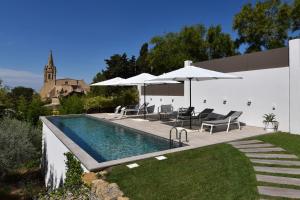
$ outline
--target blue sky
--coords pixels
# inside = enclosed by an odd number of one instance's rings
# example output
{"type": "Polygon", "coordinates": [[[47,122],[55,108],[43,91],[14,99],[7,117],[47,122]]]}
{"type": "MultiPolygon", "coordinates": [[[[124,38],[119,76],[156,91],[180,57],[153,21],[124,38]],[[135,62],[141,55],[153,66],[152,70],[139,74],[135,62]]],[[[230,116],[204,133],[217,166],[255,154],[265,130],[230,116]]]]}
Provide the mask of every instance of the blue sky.
{"type": "Polygon", "coordinates": [[[140,46],[145,42],[149,41],[153,36],[163,34],[167,32],[180,30],[185,25],[191,25],[201,23],[207,26],[221,24],[224,31],[230,33],[235,37],[232,27],[233,16],[241,9],[242,5],[250,1],[242,0],[237,1],[229,0],[212,0],[208,1],[192,0],[179,1],[171,0],[117,0],[42,0],[0,0],[0,77],[7,85],[12,86],[22,85],[39,89],[42,85],[43,68],[47,61],[49,50],[53,49],[54,61],[58,71],[58,77],[68,77],[82,79],[89,83],[97,72],[105,67],[104,59],[116,53],[126,52],[129,56],[138,54],[140,46]]]}

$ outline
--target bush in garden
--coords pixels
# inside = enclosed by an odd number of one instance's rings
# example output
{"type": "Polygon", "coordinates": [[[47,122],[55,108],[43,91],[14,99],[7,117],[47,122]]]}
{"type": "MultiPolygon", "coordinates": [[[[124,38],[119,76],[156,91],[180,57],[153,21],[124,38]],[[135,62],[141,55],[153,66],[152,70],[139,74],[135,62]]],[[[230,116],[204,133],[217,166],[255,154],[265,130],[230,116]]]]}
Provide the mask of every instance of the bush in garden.
{"type": "Polygon", "coordinates": [[[80,114],[84,112],[84,104],[83,97],[76,95],[70,95],[72,96],[65,97],[60,99],[60,103],[61,105],[59,109],[59,113],[62,114],[80,114]]]}
{"type": "Polygon", "coordinates": [[[30,123],[8,118],[5,118],[0,121],[0,170],[2,173],[14,170],[22,166],[39,158],[41,154],[40,152],[41,146],[42,135],[40,130],[32,126],[30,123]]]}
{"type": "Polygon", "coordinates": [[[83,170],[79,161],[75,158],[73,154],[69,152],[68,151],[65,155],[67,160],[66,161],[66,167],[67,169],[66,176],[64,184],[64,187],[69,190],[73,191],[81,187],[83,183],[82,178],[83,170]]]}
{"type": "Polygon", "coordinates": [[[87,110],[95,108],[104,108],[115,107],[114,100],[114,98],[112,97],[97,96],[95,97],[90,97],[85,99],[84,104],[84,109],[87,110]]]}
{"type": "Polygon", "coordinates": [[[128,105],[137,104],[139,100],[138,99],[138,90],[135,88],[128,88],[130,89],[122,90],[118,96],[117,95],[115,101],[116,101],[118,105],[126,106],[128,105]]]}
{"type": "Polygon", "coordinates": [[[27,111],[27,121],[31,123],[33,125],[38,125],[39,121],[39,117],[41,116],[45,116],[50,114],[50,110],[45,107],[44,108],[44,104],[41,100],[40,96],[38,95],[34,95],[32,99],[32,100],[28,106],[27,111]]]}

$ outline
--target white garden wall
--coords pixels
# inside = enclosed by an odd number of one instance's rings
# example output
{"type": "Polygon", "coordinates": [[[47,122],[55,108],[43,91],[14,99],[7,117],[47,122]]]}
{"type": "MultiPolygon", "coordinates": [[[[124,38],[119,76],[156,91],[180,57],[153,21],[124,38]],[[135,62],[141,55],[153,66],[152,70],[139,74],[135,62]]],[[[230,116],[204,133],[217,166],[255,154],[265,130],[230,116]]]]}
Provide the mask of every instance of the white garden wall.
{"type": "MultiPolygon", "coordinates": [[[[192,82],[192,105],[195,106],[196,111],[200,111],[206,108],[214,108],[214,112],[222,114],[226,114],[231,110],[243,111],[243,115],[241,117],[241,121],[246,123],[248,125],[259,126],[263,126],[262,120],[263,120],[262,116],[266,113],[275,113],[280,124],[280,130],[289,131],[289,67],[283,67],[283,68],[279,68],[260,70],[232,73],[231,74],[242,77],[244,79],[224,80],[214,80],[198,82],[192,82]],[[251,101],[251,105],[248,107],[248,101],[251,101]],[[226,104],[223,103],[225,99],[226,104]]],[[[189,83],[185,82],[185,99],[186,105],[189,105],[189,83]]]]}
{"type": "Polygon", "coordinates": [[[300,39],[295,39],[297,40],[291,40],[289,43],[289,55],[290,75],[290,132],[300,134],[300,39]]]}
{"type": "MultiPolygon", "coordinates": [[[[149,106],[154,105],[155,105],[155,112],[157,112],[158,107],[161,105],[172,104],[174,109],[174,110],[178,110],[178,108],[183,106],[185,102],[184,97],[185,96],[153,96],[149,95],[148,97],[146,94],[146,102],[150,103],[149,104],[149,106]]],[[[140,102],[142,102],[144,101],[144,97],[142,94],[140,97],[140,102]]]]}
{"type": "MultiPolygon", "coordinates": [[[[43,142],[42,140],[43,148],[43,152],[44,156],[43,156],[45,168],[45,183],[46,187],[48,187],[52,189],[57,188],[62,185],[65,178],[66,168],[65,162],[66,158],[65,159],[64,153],[69,152],[68,148],[63,144],[47,126],[44,122],[43,125],[43,142]]],[[[85,167],[82,164],[82,168],[86,171],[87,171],[85,167]]]]}

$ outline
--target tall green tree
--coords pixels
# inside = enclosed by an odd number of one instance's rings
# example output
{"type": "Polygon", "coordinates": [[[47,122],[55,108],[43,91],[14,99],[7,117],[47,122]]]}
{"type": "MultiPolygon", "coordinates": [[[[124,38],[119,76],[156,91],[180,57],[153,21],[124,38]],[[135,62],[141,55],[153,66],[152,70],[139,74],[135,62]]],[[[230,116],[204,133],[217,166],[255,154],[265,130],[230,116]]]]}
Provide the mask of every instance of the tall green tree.
{"type": "MultiPolygon", "coordinates": [[[[126,78],[127,78],[131,77],[140,73],[137,69],[135,56],[127,57],[126,53],[122,54],[116,54],[105,60],[107,66],[106,69],[102,70],[101,72],[97,73],[93,80],[94,83],[117,77],[126,78]]],[[[119,87],[111,87],[107,86],[109,87],[92,87],[91,94],[93,96],[100,95],[109,96],[113,94],[117,94],[123,89],[119,87]]]]}
{"type": "Polygon", "coordinates": [[[153,68],[153,74],[159,74],[173,70],[179,68],[183,66],[183,60],[189,60],[198,61],[205,60],[208,58],[206,50],[206,45],[205,38],[206,28],[202,25],[196,25],[194,26],[185,27],[178,33],[168,33],[162,36],[157,36],[152,38],[151,43],[153,47],[150,52],[149,56],[150,64],[153,68]]]}
{"type": "Polygon", "coordinates": [[[34,92],[35,91],[31,88],[24,87],[20,86],[13,88],[10,93],[13,99],[18,100],[20,96],[22,96],[27,100],[25,101],[30,102],[32,99],[34,92]]]}
{"type": "Polygon", "coordinates": [[[135,75],[135,57],[128,58],[126,53],[125,53],[121,55],[120,54],[116,54],[105,60],[107,67],[103,72],[103,76],[104,75],[106,79],[108,79],[116,77],[128,78],[134,75],[135,75]]]}
{"type": "MultiPolygon", "coordinates": [[[[292,6],[291,16],[292,20],[292,27],[291,27],[293,32],[298,31],[300,31],[300,0],[294,0],[294,2],[292,6]]],[[[300,32],[298,35],[299,38],[300,34],[300,32]]]]}
{"type": "Polygon", "coordinates": [[[230,35],[222,32],[222,29],[220,25],[216,25],[218,26],[210,26],[207,32],[206,38],[208,54],[209,59],[221,58],[223,57],[232,56],[237,54],[234,41],[231,39],[230,35]]]}
{"type": "Polygon", "coordinates": [[[149,54],[148,43],[144,43],[141,48],[139,54],[139,55],[136,61],[136,74],[143,73],[151,73],[151,67],[149,61],[149,54]]]}
{"type": "Polygon", "coordinates": [[[172,33],[168,33],[162,36],[157,36],[151,39],[151,43],[153,47],[150,51],[149,56],[150,64],[153,68],[153,74],[159,74],[173,70],[182,67],[185,60],[192,60],[193,62],[197,62],[215,58],[217,58],[236,55],[234,42],[231,38],[230,35],[222,32],[221,26],[212,26],[207,30],[204,25],[195,25],[193,26],[188,26],[184,27],[178,32],[172,33]]]}
{"type": "Polygon", "coordinates": [[[290,26],[290,9],[289,4],[283,3],[279,0],[267,0],[263,1],[259,1],[254,5],[250,3],[243,6],[242,10],[237,14],[235,15],[233,23],[233,29],[237,31],[238,35],[237,41],[237,45],[245,44],[247,45],[246,52],[262,51],[260,50],[282,47],[286,45],[288,37],[288,33],[290,26]]]}

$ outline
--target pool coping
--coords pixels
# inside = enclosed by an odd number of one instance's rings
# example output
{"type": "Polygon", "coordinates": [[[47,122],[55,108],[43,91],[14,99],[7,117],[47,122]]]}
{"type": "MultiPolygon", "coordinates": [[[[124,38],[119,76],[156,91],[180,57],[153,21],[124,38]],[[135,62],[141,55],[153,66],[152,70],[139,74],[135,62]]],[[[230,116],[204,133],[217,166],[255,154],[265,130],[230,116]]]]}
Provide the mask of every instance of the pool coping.
{"type": "MultiPolygon", "coordinates": [[[[108,161],[102,162],[100,163],[97,161],[78,145],[68,137],[58,128],[50,121],[48,120],[46,116],[41,116],[40,119],[51,131],[74,155],[83,165],[88,171],[96,171],[113,166],[144,159],[158,156],[170,153],[173,153],[186,150],[192,149],[196,148],[193,146],[186,146],[160,151],[145,154],[134,156],[108,161]]],[[[100,120],[104,121],[120,126],[140,132],[144,132],[144,133],[152,135],[156,137],[161,137],[150,133],[132,128],[127,126],[118,124],[111,121],[90,116],[82,114],[73,114],[71,115],[60,115],[59,117],[81,116],[83,115],[100,121],[100,120]]]]}

